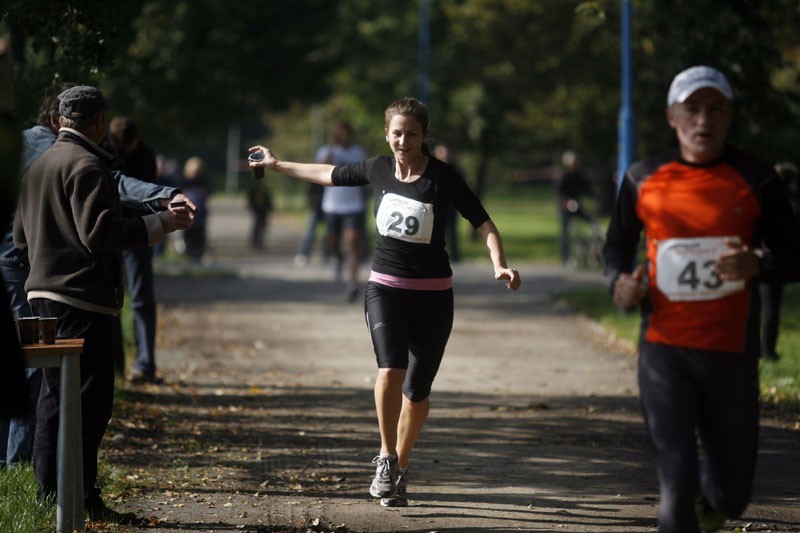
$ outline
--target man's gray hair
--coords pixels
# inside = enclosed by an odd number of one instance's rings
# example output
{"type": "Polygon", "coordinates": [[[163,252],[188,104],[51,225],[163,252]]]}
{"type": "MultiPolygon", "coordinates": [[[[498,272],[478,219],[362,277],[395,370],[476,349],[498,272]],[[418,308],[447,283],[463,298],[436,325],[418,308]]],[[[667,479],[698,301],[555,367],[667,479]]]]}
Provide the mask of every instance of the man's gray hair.
{"type": "Polygon", "coordinates": [[[89,127],[94,121],[98,115],[105,110],[101,110],[89,116],[72,119],[64,116],[60,116],[60,123],[61,127],[66,127],[81,131],[89,127]]]}

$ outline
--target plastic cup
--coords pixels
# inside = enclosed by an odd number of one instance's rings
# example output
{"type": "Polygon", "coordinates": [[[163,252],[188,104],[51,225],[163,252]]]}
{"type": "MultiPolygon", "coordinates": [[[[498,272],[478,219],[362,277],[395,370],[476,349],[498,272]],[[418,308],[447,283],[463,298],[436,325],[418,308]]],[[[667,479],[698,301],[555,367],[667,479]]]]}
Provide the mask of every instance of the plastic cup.
{"type": "MultiPolygon", "coordinates": [[[[262,151],[258,151],[250,154],[248,158],[249,161],[262,161],[265,159],[265,155],[262,151]]],[[[254,178],[258,180],[263,179],[264,175],[264,167],[251,167],[253,174],[254,178]]]]}
{"type": "Polygon", "coordinates": [[[18,331],[19,333],[20,343],[24,345],[29,344],[35,344],[39,342],[39,317],[22,317],[17,320],[18,331]]]}
{"type": "Polygon", "coordinates": [[[58,318],[41,318],[39,322],[42,344],[55,344],[57,330],[58,318]]]}

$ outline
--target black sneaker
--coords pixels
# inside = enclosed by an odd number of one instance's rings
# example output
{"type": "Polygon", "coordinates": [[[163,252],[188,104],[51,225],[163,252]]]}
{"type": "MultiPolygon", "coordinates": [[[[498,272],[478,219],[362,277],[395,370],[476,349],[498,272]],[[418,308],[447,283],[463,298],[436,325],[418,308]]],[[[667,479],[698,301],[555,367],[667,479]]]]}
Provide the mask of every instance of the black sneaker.
{"type": "Polygon", "coordinates": [[[147,525],[147,519],[139,518],[133,513],[120,513],[109,508],[105,504],[101,499],[97,498],[90,503],[86,504],[85,509],[88,516],[91,521],[96,522],[109,523],[121,525],[125,525],[142,526],[147,525]]]}
{"type": "Polygon", "coordinates": [[[399,472],[396,485],[396,491],[394,496],[381,498],[380,505],[384,507],[408,507],[407,490],[407,472],[399,472]]]}
{"type": "Polygon", "coordinates": [[[397,481],[397,456],[385,456],[379,455],[373,459],[373,463],[377,465],[376,469],[376,473],[370,488],[370,493],[373,497],[378,498],[388,497],[395,494],[397,481]]]}

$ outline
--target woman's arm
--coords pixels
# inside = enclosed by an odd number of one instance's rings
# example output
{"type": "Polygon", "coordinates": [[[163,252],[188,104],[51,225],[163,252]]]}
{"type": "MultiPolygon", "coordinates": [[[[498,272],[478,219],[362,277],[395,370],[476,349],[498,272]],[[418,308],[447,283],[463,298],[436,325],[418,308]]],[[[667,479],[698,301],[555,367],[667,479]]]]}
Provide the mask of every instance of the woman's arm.
{"type": "Polygon", "coordinates": [[[278,160],[268,148],[259,145],[249,148],[250,153],[261,151],[265,154],[265,158],[261,161],[249,161],[249,167],[263,167],[301,180],[326,186],[330,186],[333,184],[331,175],[334,165],[311,163],[298,163],[278,160]]]}
{"type": "Polygon", "coordinates": [[[506,285],[510,290],[517,290],[521,284],[521,278],[517,270],[512,268],[508,268],[501,237],[498,230],[492,220],[490,218],[475,230],[482,236],[489,251],[490,258],[494,267],[495,273],[495,279],[509,281],[506,285]]]}

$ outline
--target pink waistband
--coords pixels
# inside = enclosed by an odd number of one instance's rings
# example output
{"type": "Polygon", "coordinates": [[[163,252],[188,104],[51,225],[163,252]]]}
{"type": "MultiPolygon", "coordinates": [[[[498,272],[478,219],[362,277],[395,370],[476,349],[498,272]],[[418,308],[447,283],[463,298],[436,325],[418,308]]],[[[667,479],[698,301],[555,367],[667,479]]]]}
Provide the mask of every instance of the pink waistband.
{"type": "Polygon", "coordinates": [[[452,289],[452,277],[440,278],[404,278],[375,272],[371,270],[369,281],[392,287],[410,290],[433,291],[452,289]]]}

